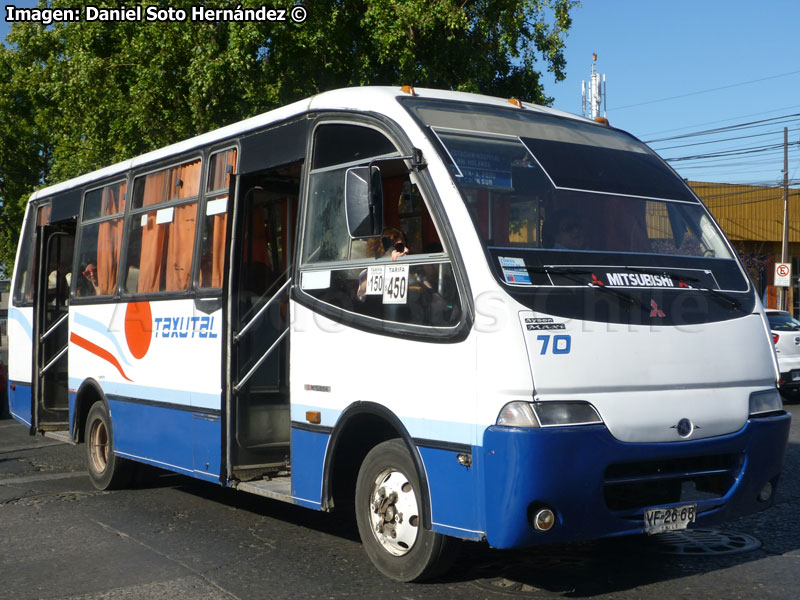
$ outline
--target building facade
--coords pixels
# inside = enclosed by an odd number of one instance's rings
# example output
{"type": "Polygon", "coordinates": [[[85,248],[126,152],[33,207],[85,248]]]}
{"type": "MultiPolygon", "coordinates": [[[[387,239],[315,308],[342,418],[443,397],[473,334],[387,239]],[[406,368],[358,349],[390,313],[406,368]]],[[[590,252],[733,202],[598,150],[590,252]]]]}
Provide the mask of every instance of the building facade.
{"type": "MultiPolygon", "coordinates": [[[[689,184],[708,207],[732,243],[745,265],[766,306],[772,308],[779,308],[779,289],[774,284],[775,263],[781,261],[781,252],[783,232],[784,190],[783,186],[765,187],[745,185],[688,181],[689,184]]],[[[800,189],[789,188],[789,261],[792,266],[792,284],[789,288],[788,306],[794,316],[800,315],[800,189]]]]}

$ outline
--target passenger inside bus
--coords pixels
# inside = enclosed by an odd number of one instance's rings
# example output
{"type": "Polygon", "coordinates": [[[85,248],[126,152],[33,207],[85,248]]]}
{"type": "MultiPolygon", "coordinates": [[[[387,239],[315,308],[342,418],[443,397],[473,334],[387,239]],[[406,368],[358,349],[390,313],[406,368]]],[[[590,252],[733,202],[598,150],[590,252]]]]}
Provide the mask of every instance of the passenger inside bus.
{"type": "Polygon", "coordinates": [[[583,249],[585,233],[583,224],[579,215],[567,210],[561,210],[556,212],[546,220],[542,230],[542,238],[544,247],[555,249],[583,249]]]}
{"type": "Polygon", "coordinates": [[[376,238],[372,238],[367,241],[367,255],[372,256],[377,259],[384,258],[389,258],[394,261],[401,257],[409,254],[409,250],[404,233],[398,229],[393,227],[386,227],[380,237],[376,238]]]}
{"type": "Polygon", "coordinates": [[[87,263],[81,270],[81,278],[78,282],[77,295],[80,297],[90,296],[99,294],[99,286],[97,278],[97,267],[92,263],[87,263]]]}

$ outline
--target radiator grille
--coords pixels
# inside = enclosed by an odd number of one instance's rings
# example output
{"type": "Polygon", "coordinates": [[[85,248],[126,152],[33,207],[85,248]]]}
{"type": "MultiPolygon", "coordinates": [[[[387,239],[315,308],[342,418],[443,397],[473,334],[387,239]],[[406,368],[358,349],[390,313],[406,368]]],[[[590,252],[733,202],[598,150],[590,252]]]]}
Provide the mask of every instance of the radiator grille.
{"type": "Polygon", "coordinates": [[[743,463],[743,454],[721,454],[656,461],[647,461],[612,464],[606,469],[604,487],[605,502],[609,509],[615,511],[623,511],[673,503],[715,499],[724,496],[734,483],[743,463]]]}

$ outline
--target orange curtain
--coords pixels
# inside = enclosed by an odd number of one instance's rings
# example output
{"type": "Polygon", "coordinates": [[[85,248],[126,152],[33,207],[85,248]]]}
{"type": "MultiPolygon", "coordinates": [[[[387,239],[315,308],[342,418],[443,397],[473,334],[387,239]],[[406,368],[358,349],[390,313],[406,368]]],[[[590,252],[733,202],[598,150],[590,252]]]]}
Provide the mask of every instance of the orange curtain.
{"type": "Polygon", "coordinates": [[[50,224],[51,206],[50,204],[39,207],[37,218],[37,225],[41,226],[50,224]]]}
{"type": "Polygon", "coordinates": [[[197,203],[191,203],[175,207],[172,224],[160,226],[168,229],[167,253],[166,266],[166,290],[171,291],[187,290],[191,279],[191,270],[194,245],[197,203]]]}
{"type": "MultiPolygon", "coordinates": [[[[197,210],[197,203],[174,207],[171,222],[156,225],[156,213],[148,213],[142,232],[141,253],[138,292],[146,293],[165,290],[174,291],[187,289],[191,278],[191,270],[197,210]]],[[[201,175],[201,161],[197,160],[173,168],[148,175],[145,180],[143,195],[143,206],[150,206],[168,200],[187,198],[198,195],[201,175]]]]}
{"type": "MultiPolygon", "coordinates": [[[[97,257],[97,271],[98,295],[109,295],[115,293],[122,238],[122,232],[123,224],[122,219],[115,219],[100,223],[98,230],[97,257]]],[[[101,214],[106,215],[121,213],[124,209],[124,199],[126,191],[126,183],[119,185],[110,186],[103,189],[103,195],[101,204],[102,208],[101,214]]]]}
{"type": "Polygon", "coordinates": [[[223,283],[225,251],[226,247],[225,241],[227,222],[227,213],[222,213],[213,216],[211,228],[211,232],[210,281],[208,275],[204,274],[203,280],[201,282],[201,287],[221,288],[223,283]]]}
{"type": "Polygon", "coordinates": [[[236,165],[237,149],[233,149],[212,156],[213,169],[210,175],[207,190],[208,192],[217,191],[229,188],[230,182],[230,174],[227,173],[227,167],[231,167],[232,173],[235,173],[236,165]]]}
{"type": "MultiPolygon", "coordinates": [[[[206,231],[204,232],[207,240],[204,244],[200,277],[200,287],[207,288],[220,288],[223,284],[226,241],[227,213],[220,213],[206,218],[205,223],[206,231]]],[[[235,167],[237,151],[234,149],[215,154],[211,158],[211,165],[207,187],[208,193],[228,189],[230,185],[230,175],[227,171],[227,167],[231,167],[231,172],[235,172],[235,167]]],[[[208,198],[208,203],[228,197],[222,195],[215,198],[208,198]]]]}
{"type": "Polygon", "coordinates": [[[121,219],[114,219],[100,223],[98,230],[97,255],[97,279],[98,287],[97,294],[102,295],[109,295],[114,293],[117,280],[118,265],[120,254],[123,224],[121,219]]]}
{"type": "Polygon", "coordinates": [[[201,161],[199,160],[170,169],[169,184],[167,191],[167,200],[182,199],[197,196],[199,192],[199,185],[201,174],[201,161]],[[182,184],[176,185],[179,179],[182,184]]]}
{"type": "Polygon", "coordinates": [[[224,157],[217,156],[214,164],[214,168],[208,183],[208,191],[216,191],[227,187],[225,184],[226,174],[225,172],[228,162],[224,157]]]}
{"type": "MultiPolygon", "coordinates": [[[[141,251],[139,267],[138,292],[143,293],[160,291],[161,287],[164,245],[166,228],[155,223],[155,213],[149,213],[146,217],[146,224],[142,227],[141,242],[141,251]]],[[[148,175],[145,179],[143,197],[143,206],[149,206],[163,202],[167,171],[162,171],[148,175]]],[[[140,215],[133,218],[141,218],[140,215]]]]}

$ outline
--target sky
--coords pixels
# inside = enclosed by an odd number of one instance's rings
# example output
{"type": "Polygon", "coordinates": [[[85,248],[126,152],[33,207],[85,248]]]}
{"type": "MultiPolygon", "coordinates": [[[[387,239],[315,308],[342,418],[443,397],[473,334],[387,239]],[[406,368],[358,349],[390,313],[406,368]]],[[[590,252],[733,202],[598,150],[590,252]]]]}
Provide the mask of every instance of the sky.
{"type": "Polygon", "coordinates": [[[606,75],[608,118],[612,126],[623,129],[648,143],[666,159],[728,152],[724,155],[669,162],[682,177],[692,180],[775,185],[783,181],[783,127],[789,127],[789,178],[800,184],[800,63],[795,45],[800,24],[800,2],[796,0],[671,0],[667,3],[646,0],[583,0],[582,7],[573,11],[573,24],[566,39],[567,79],[556,84],[551,76],[545,78],[545,92],[554,99],[553,108],[581,114],[581,81],[590,79],[593,53],[597,53],[597,71],[606,75]],[[718,128],[729,128],[713,134],[654,142],[658,140],[718,128]],[[772,120],[741,128],[736,126],[768,119],[772,120]]]}
{"type": "MultiPolygon", "coordinates": [[[[556,83],[551,74],[544,74],[545,93],[554,99],[553,107],[572,113],[581,114],[581,82],[590,78],[593,53],[597,53],[597,71],[606,75],[607,101],[606,112],[612,126],[626,130],[647,143],[669,161],[682,177],[692,180],[747,184],[780,185],[783,180],[783,127],[789,127],[789,176],[793,185],[800,185],[800,63],[795,42],[800,21],[800,0],[671,0],[667,3],[650,0],[585,0],[573,12],[573,24],[566,39],[567,79],[556,83]],[[702,136],[697,133],[713,129],[718,130],[702,136]]],[[[0,27],[0,40],[8,33],[4,7],[0,27]]],[[[37,3],[28,0],[10,3],[18,7],[33,7],[37,3]]]]}

